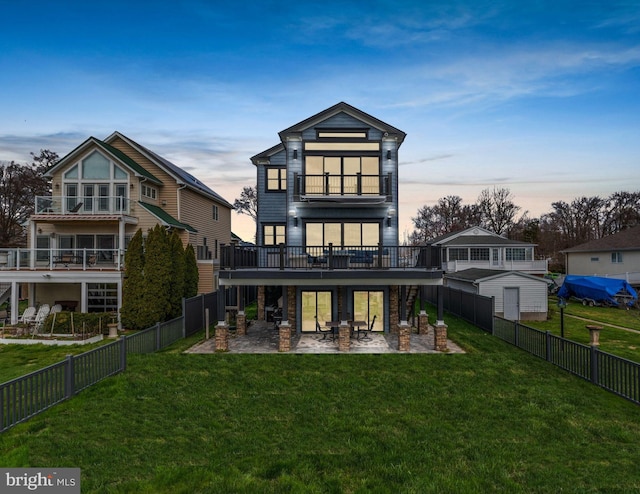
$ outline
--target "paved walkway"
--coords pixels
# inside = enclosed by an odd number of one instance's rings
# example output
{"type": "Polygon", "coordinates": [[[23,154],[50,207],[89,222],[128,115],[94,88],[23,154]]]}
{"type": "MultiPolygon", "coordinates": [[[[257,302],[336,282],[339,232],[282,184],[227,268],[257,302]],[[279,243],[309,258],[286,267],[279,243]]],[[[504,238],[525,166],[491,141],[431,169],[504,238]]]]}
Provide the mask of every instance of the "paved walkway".
{"type": "MultiPolygon", "coordinates": [[[[434,336],[432,328],[427,335],[412,334],[410,342],[410,352],[398,352],[398,336],[393,334],[371,333],[370,339],[358,341],[355,337],[351,339],[350,353],[369,354],[396,353],[441,353],[434,350],[434,336]]],[[[230,332],[229,343],[229,353],[252,353],[257,354],[278,353],[278,333],[273,324],[255,320],[250,326],[245,336],[237,336],[234,332],[230,332]]],[[[292,335],[291,353],[304,354],[336,354],[347,353],[339,351],[337,337],[334,342],[329,335],[326,339],[320,334],[301,334],[292,335]]],[[[186,353],[215,353],[215,339],[212,334],[210,339],[192,346],[186,353]]],[[[447,344],[449,351],[446,353],[465,353],[458,345],[448,340],[447,344]]]]}

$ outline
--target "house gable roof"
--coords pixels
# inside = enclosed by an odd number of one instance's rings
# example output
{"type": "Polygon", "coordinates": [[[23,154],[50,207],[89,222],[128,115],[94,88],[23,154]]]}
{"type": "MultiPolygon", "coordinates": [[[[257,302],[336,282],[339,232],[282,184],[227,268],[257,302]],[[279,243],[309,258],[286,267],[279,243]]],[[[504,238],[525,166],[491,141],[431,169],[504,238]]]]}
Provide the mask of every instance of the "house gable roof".
{"type": "Polygon", "coordinates": [[[218,194],[189,173],[161,156],[117,131],[116,131],[104,141],[111,142],[117,138],[119,138],[123,140],[140,152],[171,176],[179,183],[185,185],[189,188],[212,199],[225,206],[233,209],[232,205],[218,194]]]}
{"type": "Polygon", "coordinates": [[[512,271],[496,270],[476,268],[470,268],[464,270],[445,274],[445,278],[461,281],[470,282],[479,282],[486,281],[512,275],[517,275],[517,276],[542,282],[549,283],[549,280],[517,271],[512,271]]]}
{"type": "Polygon", "coordinates": [[[587,242],[561,251],[563,253],[594,252],[611,251],[636,250],[640,250],[640,226],[635,226],[619,232],[605,237],[587,242]]]}
{"type": "Polygon", "coordinates": [[[494,246],[498,245],[502,246],[511,245],[523,247],[524,246],[534,246],[535,244],[509,239],[501,236],[481,227],[477,226],[446,234],[427,242],[430,245],[446,247],[453,246],[494,246]]]}
{"type": "Polygon", "coordinates": [[[71,162],[76,160],[80,154],[85,153],[93,146],[97,147],[117,161],[126,166],[133,171],[136,176],[143,177],[150,181],[162,186],[162,181],[155,176],[134,160],[119,150],[109,144],[91,136],[61,159],[46,172],[44,176],[52,177],[53,173],[71,162]]]}
{"type": "Polygon", "coordinates": [[[252,162],[256,166],[264,162],[268,162],[271,157],[276,154],[285,150],[283,143],[280,143],[250,158],[252,162]]]}
{"type": "Polygon", "coordinates": [[[305,130],[316,125],[341,112],[345,113],[371,126],[396,137],[399,148],[406,136],[406,133],[344,102],[339,103],[316,114],[278,133],[282,142],[286,140],[287,135],[300,133],[305,130]]]}

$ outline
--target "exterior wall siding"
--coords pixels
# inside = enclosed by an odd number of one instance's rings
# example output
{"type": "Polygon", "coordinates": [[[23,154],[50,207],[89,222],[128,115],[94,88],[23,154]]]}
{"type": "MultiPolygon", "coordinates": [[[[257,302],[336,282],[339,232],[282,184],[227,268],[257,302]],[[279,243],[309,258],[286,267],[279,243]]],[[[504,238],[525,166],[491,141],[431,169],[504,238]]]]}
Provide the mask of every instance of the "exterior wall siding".
{"type": "Polygon", "coordinates": [[[520,313],[547,313],[548,305],[547,284],[543,280],[538,281],[513,274],[514,275],[505,276],[492,280],[481,282],[479,288],[479,294],[490,297],[495,297],[495,309],[496,313],[504,313],[504,307],[503,292],[505,287],[518,287],[520,290],[520,313]]]}
{"type": "Polygon", "coordinates": [[[573,275],[600,276],[623,275],[627,273],[640,273],[640,251],[620,251],[622,254],[622,263],[611,263],[611,251],[603,251],[601,252],[577,253],[567,253],[567,273],[573,275]],[[591,258],[597,258],[597,261],[592,261],[591,258]]]}

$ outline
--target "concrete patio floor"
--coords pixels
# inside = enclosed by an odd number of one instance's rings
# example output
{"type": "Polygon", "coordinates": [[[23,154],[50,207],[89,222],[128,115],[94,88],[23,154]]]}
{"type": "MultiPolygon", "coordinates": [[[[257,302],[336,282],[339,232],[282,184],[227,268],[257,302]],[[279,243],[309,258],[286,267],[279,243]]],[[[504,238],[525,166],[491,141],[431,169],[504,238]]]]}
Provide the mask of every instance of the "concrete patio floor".
{"type": "MultiPolygon", "coordinates": [[[[407,353],[442,353],[434,350],[434,334],[431,328],[427,335],[410,334],[410,352],[398,352],[398,336],[394,334],[371,333],[369,340],[362,339],[358,341],[355,337],[351,339],[350,352],[339,352],[337,337],[334,342],[329,336],[314,333],[299,335],[301,334],[293,334],[291,344],[291,351],[286,353],[303,354],[343,354],[347,353],[360,354],[407,353]]],[[[245,336],[238,336],[231,330],[229,338],[229,353],[248,353],[259,354],[278,353],[278,333],[273,324],[262,321],[253,321],[249,327],[245,336]]],[[[199,343],[189,349],[184,353],[215,353],[215,339],[212,333],[210,339],[199,343]]],[[[460,347],[451,341],[447,340],[448,353],[465,353],[460,347]]]]}

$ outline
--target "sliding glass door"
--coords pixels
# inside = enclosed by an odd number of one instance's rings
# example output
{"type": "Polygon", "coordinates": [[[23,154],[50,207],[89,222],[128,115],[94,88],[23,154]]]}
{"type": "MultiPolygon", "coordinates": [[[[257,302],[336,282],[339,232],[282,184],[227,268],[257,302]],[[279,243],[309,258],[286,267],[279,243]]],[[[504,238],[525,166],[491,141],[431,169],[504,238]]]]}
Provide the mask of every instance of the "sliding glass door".
{"type": "Polygon", "coordinates": [[[384,309],[384,291],[367,291],[363,290],[353,292],[354,321],[366,321],[369,328],[373,325],[373,331],[383,331],[384,327],[383,323],[384,309]]]}
{"type": "Polygon", "coordinates": [[[332,296],[331,291],[302,291],[301,296],[302,313],[301,316],[301,332],[316,332],[316,321],[319,321],[322,327],[326,321],[331,321],[333,312],[332,309],[332,296]]]}

